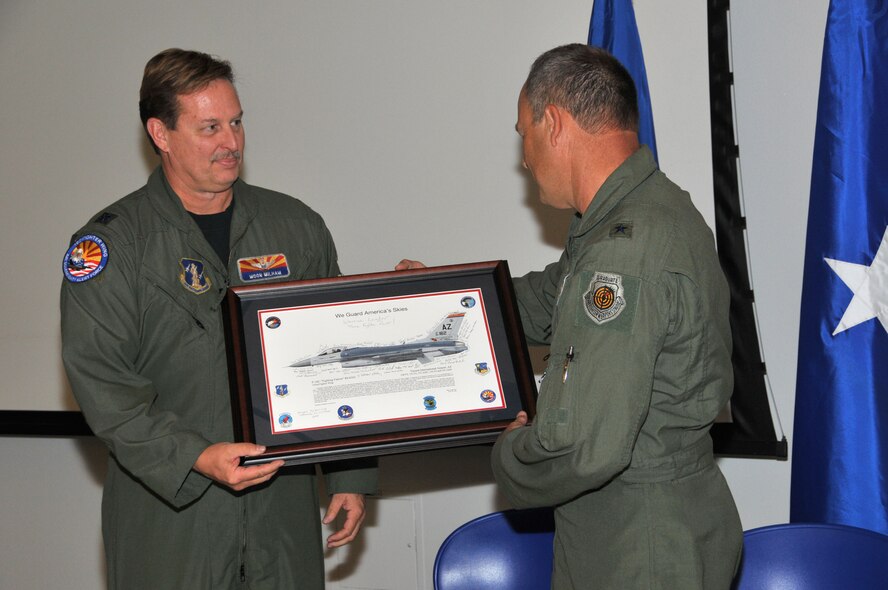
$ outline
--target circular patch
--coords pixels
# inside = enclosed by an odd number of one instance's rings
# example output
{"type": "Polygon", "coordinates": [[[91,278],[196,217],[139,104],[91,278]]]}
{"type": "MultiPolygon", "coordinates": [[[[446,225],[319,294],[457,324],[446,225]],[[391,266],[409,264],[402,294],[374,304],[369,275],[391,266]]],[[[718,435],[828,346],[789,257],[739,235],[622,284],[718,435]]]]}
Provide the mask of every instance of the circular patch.
{"type": "Polygon", "coordinates": [[[481,400],[486,403],[493,403],[496,399],[496,393],[489,389],[485,389],[487,390],[482,391],[480,395],[481,400]]]}
{"type": "Polygon", "coordinates": [[[337,411],[338,415],[341,420],[348,420],[352,418],[354,414],[352,407],[348,405],[341,405],[337,411]]]}
{"type": "Polygon", "coordinates": [[[265,320],[265,325],[270,329],[274,329],[278,328],[281,324],[281,320],[275,316],[271,316],[265,320]]]}
{"type": "Polygon", "coordinates": [[[87,234],[76,240],[68,249],[63,260],[63,272],[66,279],[71,282],[78,283],[86,281],[95,277],[105,268],[108,260],[108,247],[102,239],[92,234],[87,234]]]}
{"type": "Polygon", "coordinates": [[[601,286],[594,292],[593,299],[593,303],[598,309],[605,310],[613,306],[615,301],[615,295],[614,290],[607,286],[601,286]]]}
{"type": "Polygon", "coordinates": [[[470,296],[466,296],[461,299],[460,304],[465,308],[470,308],[474,307],[475,303],[475,299],[474,298],[470,296]]]}
{"type": "Polygon", "coordinates": [[[283,413],[278,417],[278,422],[281,426],[286,427],[290,426],[293,422],[293,418],[291,414],[287,413],[283,413]]]}

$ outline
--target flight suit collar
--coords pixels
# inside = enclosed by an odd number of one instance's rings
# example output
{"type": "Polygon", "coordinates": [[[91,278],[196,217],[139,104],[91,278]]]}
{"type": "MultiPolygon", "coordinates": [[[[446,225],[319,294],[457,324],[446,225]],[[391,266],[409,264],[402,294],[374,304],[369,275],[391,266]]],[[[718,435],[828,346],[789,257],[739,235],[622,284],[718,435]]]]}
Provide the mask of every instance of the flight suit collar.
{"type": "Polygon", "coordinates": [[[576,216],[571,225],[569,232],[570,237],[577,237],[589,231],[605,218],[616,205],[658,169],[657,165],[650,150],[646,145],[642,145],[639,149],[627,158],[606,180],[597,192],[582,216],[576,216]]]}
{"type": "MultiPolygon", "coordinates": [[[[183,205],[181,200],[169,184],[163,172],[162,167],[158,166],[149,177],[147,185],[149,198],[157,212],[168,222],[187,235],[189,243],[209,262],[216,268],[218,274],[228,277],[228,261],[221,261],[183,205]]],[[[246,232],[250,223],[257,214],[257,206],[253,199],[249,198],[250,186],[239,179],[233,184],[233,201],[237,203],[233,212],[230,239],[231,252],[234,253],[236,245],[246,232]]]]}
{"type": "Polygon", "coordinates": [[[237,205],[233,213],[230,235],[230,250],[233,255],[236,251],[237,246],[241,239],[246,233],[249,226],[258,213],[258,208],[255,199],[251,198],[252,187],[238,178],[233,187],[234,189],[234,195],[237,205]]]}

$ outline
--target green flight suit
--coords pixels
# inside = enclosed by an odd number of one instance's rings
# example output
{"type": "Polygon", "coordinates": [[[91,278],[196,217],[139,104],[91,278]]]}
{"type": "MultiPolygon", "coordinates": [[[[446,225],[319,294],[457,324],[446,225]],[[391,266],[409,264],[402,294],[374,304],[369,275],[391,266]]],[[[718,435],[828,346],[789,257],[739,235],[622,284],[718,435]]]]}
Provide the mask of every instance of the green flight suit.
{"type": "MultiPolygon", "coordinates": [[[[103,531],[110,588],[134,589],[312,589],[324,587],[323,553],[314,465],[282,469],[272,481],[237,494],[191,469],[199,454],[212,443],[234,440],[221,305],[227,286],[242,285],[238,259],[283,254],[289,273],[275,281],[334,276],[340,274],[333,241],[321,217],[296,199],[236,181],[228,262],[221,261],[157,168],[144,187],[108,207],[74,236],[90,236],[92,245],[103,243],[107,250],[105,270],[83,282],[63,281],[61,295],[63,359],[73,392],[91,428],[112,450],[103,497],[103,531]]],[[[377,482],[373,461],[355,466],[344,463],[324,464],[327,492],[373,493],[377,482]]]]}
{"type": "Polygon", "coordinates": [[[530,343],[548,345],[551,352],[539,395],[537,416],[532,425],[499,437],[491,459],[498,484],[516,507],[556,506],[555,558],[552,587],[558,590],[600,588],[685,590],[729,588],[742,548],[742,530],[733,498],[711,452],[710,426],[731,395],[733,382],[728,288],[715,251],[711,232],[685,193],[658,170],[649,150],[642,146],[607,179],[581,217],[574,220],[560,261],[514,281],[524,329],[530,343]]]}

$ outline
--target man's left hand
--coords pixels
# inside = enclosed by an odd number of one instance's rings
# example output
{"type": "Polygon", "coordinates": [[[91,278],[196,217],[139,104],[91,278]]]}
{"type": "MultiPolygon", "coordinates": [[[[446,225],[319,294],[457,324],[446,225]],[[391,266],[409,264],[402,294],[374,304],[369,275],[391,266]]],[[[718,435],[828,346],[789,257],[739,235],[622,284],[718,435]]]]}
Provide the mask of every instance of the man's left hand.
{"type": "Polygon", "coordinates": [[[403,259],[395,265],[395,270],[399,271],[404,270],[411,270],[427,268],[425,264],[419,261],[408,259],[403,259]]]}
{"type": "Polygon", "coordinates": [[[332,496],[323,520],[323,524],[329,524],[334,521],[342,509],[346,514],[345,521],[341,529],[327,538],[327,547],[332,548],[345,545],[355,539],[365,518],[365,503],[363,494],[345,493],[339,493],[332,496]]]}
{"type": "Polygon", "coordinates": [[[520,411],[516,416],[515,420],[506,427],[502,434],[505,434],[519,428],[526,426],[528,421],[528,417],[526,412],[520,411]]]}

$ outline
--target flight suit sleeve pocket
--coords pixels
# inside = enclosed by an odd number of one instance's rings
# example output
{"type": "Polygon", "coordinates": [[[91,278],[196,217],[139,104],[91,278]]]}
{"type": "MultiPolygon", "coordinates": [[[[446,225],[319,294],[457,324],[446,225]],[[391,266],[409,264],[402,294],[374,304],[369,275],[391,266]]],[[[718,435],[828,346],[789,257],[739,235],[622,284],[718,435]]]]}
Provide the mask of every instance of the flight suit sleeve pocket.
{"type": "Polygon", "coordinates": [[[550,452],[556,452],[571,446],[573,437],[572,428],[572,409],[573,402],[561,378],[561,368],[557,361],[550,361],[542,386],[538,402],[537,425],[538,438],[543,448],[550,452]]]}
{"type": "Polygon", "coordinates": [[[184,288],[181,294],[165,285],[163,281],[147,268],[143,268],[141,275],[148,286],[143,295],[146,299],[143,303],[143,321],[150,325],[171,325],[179,321],[189,322],[194,330],[190,333],[192,337],[199,337],[205,335],[207,330],[207,324],[210,320],[199,305],[200,301],[193,295],[189,295],[184,288]],[[190,297],[195,301],[189,301],[190,297]]]}

